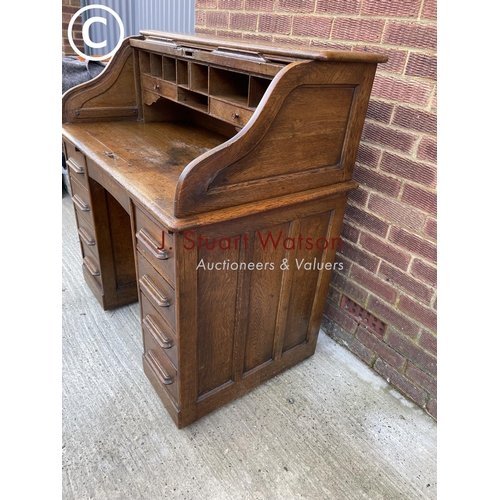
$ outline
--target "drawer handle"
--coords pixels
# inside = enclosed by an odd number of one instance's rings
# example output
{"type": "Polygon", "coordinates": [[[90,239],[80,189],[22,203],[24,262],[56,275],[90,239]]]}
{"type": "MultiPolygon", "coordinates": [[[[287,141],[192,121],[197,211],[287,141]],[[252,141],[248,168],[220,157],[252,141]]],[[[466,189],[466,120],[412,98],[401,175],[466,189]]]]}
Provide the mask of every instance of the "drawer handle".
{"type": "Polygon", "coordinates": [[[83,175],[85,172],[83,168],[83,167],[78,164],[71,158],[69,160],[68,158],[67,164],[74,173],[81,175],[83,175]]]}
{"type": "Polygon", "coordinates": [[[157,377],[163,385],[171,385],[173,381],[170,376],[162,366],[153,351],[149,350],[146,355],[146,358],[154,372],[157,377]]]}
{"type": "Polygon", "coordinates": [[[170,305],[167,297],[159,290],[148,276],[144,275],[140,280],[141,287],[146,294],[160,307],[169,307],[170,305]]]}
{"type": "Polygon", "coordinates": [[[159,243],[148,233],[146,229],[142,228],[136,235],[137,239],[159,260],[167,260],[168,258],[166,249],[160,249],[161,247],[159,243]]]}
{"type": "Polygon", "coordinates": [[[234,112],[233,114],[232,112],[232,118],[234,119],[238,119],[240,116],[238,112],[234,112]]]}
{"type": "Polygon", "coordinates": [[[173,346],[171,340],[167,338],[160,328],[149,314],[142,320],[144,325],[162,349],[169,349],[173,346]]]}
{"type": "Polygon", "coordinates": [[[83,228],[79,228],[78,231],[79,234],[83,242],[88,246],[95,246],[95,240],[91,238],[88,234],[83,228]]]}
{"type": "Polygon", "coordinates": [[[157,90],[160,89],[160,85],[158,84],[154,84],[153,86],[153,90],[157,90]]]}
{"type": "Polygon", "coordinates": [[[84,202],[76,193],[72,198],[72,199],[74,203],[80,211],[85,212],[91,211],[89,205],[84,202]]]}
{"type": "Polygon", "coordinates": [[[95,277],[100,275],[100,273],[98,269],[96,267],[87,256],[83,260],[83,262],[86,267],[90,273],[91,275],[95,277]]]}

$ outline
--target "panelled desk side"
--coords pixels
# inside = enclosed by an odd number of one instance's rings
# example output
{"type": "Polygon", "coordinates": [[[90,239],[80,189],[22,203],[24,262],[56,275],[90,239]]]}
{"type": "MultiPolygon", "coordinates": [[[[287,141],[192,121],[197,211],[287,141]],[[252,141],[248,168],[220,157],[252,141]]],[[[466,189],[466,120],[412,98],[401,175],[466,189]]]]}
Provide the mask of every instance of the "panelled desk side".
{"type": "Polygon", "coordinates": [[[183,428],[314,353],[349,190],[357,188],[352,173],[377,63],[386,61],[382,55],[303,50],[288,47],[251,45],[220,39],[146,31],[140,36],[126,39],[106,70],[96,79],[72,89],[63,96],[63,144],[69,168],[85,280],[105,310],[139,300],[144,347],[143,364],[145,372],[176,425],[183,428]]]}

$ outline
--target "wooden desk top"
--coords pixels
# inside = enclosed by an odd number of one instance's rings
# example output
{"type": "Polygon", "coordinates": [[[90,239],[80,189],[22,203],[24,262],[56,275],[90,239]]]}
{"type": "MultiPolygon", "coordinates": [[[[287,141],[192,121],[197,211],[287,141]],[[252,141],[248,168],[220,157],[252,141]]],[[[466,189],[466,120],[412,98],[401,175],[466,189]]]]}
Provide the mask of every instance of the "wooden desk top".
{"type": "Polygon", "coordinates": [[[63,133],[89,158],[99,164],[104,171],[125,190],[135,197],[140,203],[166,218],[172,218],[175,191],[180,174],[191,161],[227,140],[224,136],[193,124],[166,122],[152,122],[148,123],[124,121],[122,122],[100,122],[63,125],[63,133]],[[108,156],[105,152],[112,153],[113,157],[108,156]]]}

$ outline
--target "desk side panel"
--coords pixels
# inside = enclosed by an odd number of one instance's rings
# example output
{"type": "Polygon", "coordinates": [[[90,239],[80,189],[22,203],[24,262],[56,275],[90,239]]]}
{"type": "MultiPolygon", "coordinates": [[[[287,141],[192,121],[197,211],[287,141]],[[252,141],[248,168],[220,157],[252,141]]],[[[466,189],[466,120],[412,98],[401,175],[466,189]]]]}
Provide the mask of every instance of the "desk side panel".
{"type": "Polygon", "coordinates": [[[266,380],[310,356],[314,353],[331,272],[333,268],[347,196],[346,192],[338,196],[299,205],[284,207],[276,211],[176,234],[179,297],[178,310],[180,408],[185,426],[247,392],[266,380]]]}
{"type": "Polygon", "coordinates": [[[136,87],[136,72],[133,51],[127,38],[103,72],[94,79],[72,88],[63,95],[62,102],[62,123],[79,123],[92,121],[133,120],[138,119],[138,108],[136,87]]]}

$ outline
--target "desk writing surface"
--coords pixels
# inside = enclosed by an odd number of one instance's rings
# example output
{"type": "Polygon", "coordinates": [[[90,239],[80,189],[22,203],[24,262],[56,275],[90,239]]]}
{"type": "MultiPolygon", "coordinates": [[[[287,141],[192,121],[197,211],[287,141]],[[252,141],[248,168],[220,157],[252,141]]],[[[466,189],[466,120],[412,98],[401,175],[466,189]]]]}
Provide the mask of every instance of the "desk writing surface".
{"type": "Polygon", "coordinates": [[[226,137],[191,123],[165,122],[146,123],[124,121],[122,122],[100,122],[63,125],[63,130],[87,156],[97,162],[102,170],[121,186],[124,191],[131,194],[147,207],[155,208],[155,212],[172,216],[175,191],[179,177],[186,166],[194,159],[226,141],[226,137]],[[112,153],[114,157],[109,157],[103,152],[112,153]]]}

